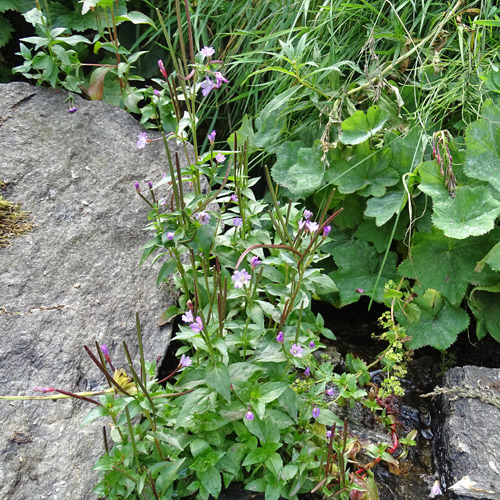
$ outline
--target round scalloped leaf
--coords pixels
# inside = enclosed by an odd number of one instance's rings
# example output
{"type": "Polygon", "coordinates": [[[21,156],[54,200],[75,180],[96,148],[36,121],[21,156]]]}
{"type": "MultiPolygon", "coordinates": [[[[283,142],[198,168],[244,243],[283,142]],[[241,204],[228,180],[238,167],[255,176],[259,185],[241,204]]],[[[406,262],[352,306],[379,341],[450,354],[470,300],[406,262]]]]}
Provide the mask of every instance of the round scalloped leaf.
{"type": "Polygon", "coordinates": [[[451,238],[464,239],[470,236],[478,236],[486,233],[493,229],[495,220],[500,213],[500,202],[494,199],[486,186],[472,187],[462,187],[456,190],[455,198],[448,198],[447,200],[434,203],[434,213],[432,217],[433,224],[438,228],[443,230],[445,235],[451,238]]]}
{"type": "Polygon", "coordinates": [[[366,114],[362,111],[356,111],[353,115],[342,122],[342,133],[340,139],[342,143],[352,145],[360,144],[368,139],[381,130],[383,126],[389,117],[388,113],[384,111],[378,106],[372,106],[368,109],[366,114]]]}

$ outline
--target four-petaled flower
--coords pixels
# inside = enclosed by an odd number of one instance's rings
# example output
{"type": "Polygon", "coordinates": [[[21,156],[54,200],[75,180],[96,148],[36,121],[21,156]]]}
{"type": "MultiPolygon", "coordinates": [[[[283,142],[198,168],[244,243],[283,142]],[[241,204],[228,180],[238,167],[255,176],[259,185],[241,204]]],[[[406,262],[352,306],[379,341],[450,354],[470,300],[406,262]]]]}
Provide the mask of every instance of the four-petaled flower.
{"type": "Polygon", "coordinates": [[[216,86],[212,80],[208,77],[206,77],[204,82],[201,84],[202,94],[205,98],[208,95],[213,88],[216,88],[216,86]]]}
{"type": "Polygon", "coordinates": [[[245,415],[245,419],[251,421],[254,419],[254,414],[249,409],[245,415]]]}
{"type": "Polygon", "coordinates": [[[238,198],[236,194],[234,193],[233,193],[230,198],[231,201],[235,203],[239,202],[238,201],[238,198]]]}
{"type": "Polygon", "coordinates": [[[218,153],[215,157],[215,159],[217,163],[221,163],[225,161],[225,157],[222,153],[218,153]]]}
{"type": "Polygon", "coordinates": [[[291,348],[290,349],[290,353],[295,357],[301,358],[303,354],[304,350],[305,349],[301,346],[297,344],[292,344],[291,348]]]}
{"type": "Polygon", "coordinates": [[[307,221],[306,224],[307,230],[311,233],[313,233],[317,231],[319,227],[319,224],[316,222],[307,221]]]}
{"type": "Polygon", "coordinates": [[[333,396],[334,394],[334,393],[333,389],[328,389],[324,392],[329,396],[333,396]]]}
{"type": "Polygon", "coordinates": [[[277,342],[279,343],[283,343],[284,341],[284,335],[282,331],[280,331],[277,336],[276,339],[277,342]]]}
{"type": "Polygon", "coordinates": [[[189,310],[184,314],[183,314],[181,318],[183,322],[187,323],[191,323],[195,321],[194,320],[193,314],[191,310],[189,310]]]}
{"type": "Polygon", "coordinates": [[[232,279],[234,282],[234,287],[237,288],[242,288],[243,286],[248,284],[251,278],[250,274],[245,270],[241,270],[243,271],[234,271],[236,272],[232,275],[232,279]]]}
{"type": "Polygon", "coordinates": [[[305,220],[306,218],[306,220],[310,218],[313,214],[314,213],[310,211],[306,209],[305,211],[304,209],[303,216],[305,220]]]}
{"type": "Polygon", "coordinates": [[[205,46],[200,50],[201,54],[205,57],[210,57],[215,54],[215,50],[213,47],[205,46]]]}
{"type": "Polygon", "coordinates": [[[220,88],[223,82],[228,84],[228,80],[223,76],[221,72],[217,71],[216,71],[215,75],[216,81],[215,88],[220,88]]]}
{"type": "Polygon", "coordinates": [[[160,60],[162,59],[158,60],[158,65],[161,73],[167,80],[168,76],[168,75],[166,71],[162,60],[160,60]]]}
{"type": "Polygon", "coordinates": [[[167,235],[167,240],[172,241],[174,238],[174,232],[170,231],[168,231],[166,237],[167,235]]]}
{"type": "Polygon", "coordinates": [[[180,360],[180,363],[179,363],[181,367],[188,367],[192,365],[192,361],[189,356],[185,356],[183,353],[180,360]]]}
{"type": "Polygon", "coordinates": [[[240,217],[235,217],[233,220],[233,225],[237,227],[241,227],[243,224],[243,219],[240,217]]]}
{"type": "Polygon", "coordinates": [[[260,260],[257,256],[253,256],[250,263],[251,264],[251,268],[254,269],[262,262],[260,260]]]}
{"type": "Polygon", "coordinates": [[[210,221],[211,217],[207,212],[201,211],[196,214],[195,217],[202,225],[205,225],[210,221]]]}
{"type": "Polygon", "coordinates": [[[308,221],[306,221],[302,219],[300,219],[298,223],[299,230],[302,230],[304,227],[305,225],[307,229],[307,226],[306,225],[308,221]]]}
{"type": "Polygon", "coordinates": [[[144,149],[148,141],[148,137],[146,132],[141,132],[139,135],[136,145],[137,148],[140,149],[144,149]]]}
{"type": "Polygon", "coordinates": [[[312,410],[312,415],[315,419],[319,417],[320,413],[320,409],[318,407],[314,407],[312,410]]]}
{"type": "Polygon", "coordinates": [[[216,135],[216,131],[215,130],[211,130],[213,131],[207,135],[207,137],[209,140],[211,144],[213,144],[215,140],[216,135]]]}
{"type": "Polygon", "coordinates": [[[193,323],[189,325],[193,332],[198,333],[202,331],[203,329],[203,325],[202,320],[200,316],[197,316],[194,323],[193,323]]]}
{"type": "Polygon", "coordinates": [[[323,237],[326,238],[331,231],[331,229],[332,229],[330,225],[328,225],[324,227],[323,232],[323,237]]]}

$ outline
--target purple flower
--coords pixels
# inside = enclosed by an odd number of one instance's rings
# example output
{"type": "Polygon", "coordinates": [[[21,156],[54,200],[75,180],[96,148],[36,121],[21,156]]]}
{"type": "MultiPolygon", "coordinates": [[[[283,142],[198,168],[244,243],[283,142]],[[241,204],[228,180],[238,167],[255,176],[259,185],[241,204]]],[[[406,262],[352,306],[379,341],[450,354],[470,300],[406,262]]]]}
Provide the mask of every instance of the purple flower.
{"type": "Polygon", "coordinates": [[[149,189],[153,189],[153,182],[151,181],[149,181],[147,182],[149,189]]]}
{"type": "Polygon", "coordinates": [[[334,390],[332,389],[328,389],[324,392],[329,396],[333,396],[334,394],[334,390]]]}
{"type": "Polygon", "coordinates": [[[251,264],[251,268],[254,269],[260,264],[261,264],[261,262],[257,256],[253,256],[250,263],[251,264]]]}
{"type": "Polygon", "coordinates": [[[77,107],[73,106],[69,108],[68,111],[70,113],[75,113],[77,111],[77,107]]]}
{"type": "Polygon", "coordinates": [[[217,163],[221,163],[225,161],[225,157],[222,153],[218,153],[215,157],[215,159],[217,163]]]}
{"type": "Polygon", "coordinates": [[[140,149],[144,149],[148,140],[147,133],[145,132],[141,132],[139,135],[136,145],[137,148],[140,149]]]}
{"type": "Polygon", "coordinates": [[[179,363],[181,367],[188,367],[192,365],[192,361],[189,356],[185,356],[183,353],[180,360],[180,363],[179,363]]]}
{"type": "Polygon", "coordinates": [[[216,88],[216,86],[212,80],[210,78],[206,77],[204,82],[201,84],[202,94],[205,98],[208,95],[213,88],[216,88]]]}
{"type": "Polygon", "coordinates": [[[319,227],[319,224],[316,222],[307,221],[306,224],[307,230],[311,233],[313,233],[317,231],[319,227]]]}
{"type": "Polygon", "coordinates": [[[201,211],[196,214],[195,217],[202,225],[205,225],[210,221],[211,217],[207,212],[201,211]]]}
{"type": "Polygon", "coordinates": [[[297,344],[292,344],[291,348],[290,349],[290,353],[295,357],[301,358],[303,354],[304,350],[304,348],[297,344]]]}
{"type": "Polygon", "coordinates": [[[203,56],[209,58],[215,53],[215,49],[213,47],[205,46],[200,51],[203,56]]]}
{"type": "Polygon", "coordinates": [[[311,341],[309,344],[309,346],[311,349],[315,347],[316,345],[314,341],[311,341]]]}
{"type": "Polygon", "coordinates": [[[254,419],[254,414],[249,409],[245,415],[245,419],[251,421],[254,419]]]}
{"type": "Polygon", "coordinates": [[[245,270],[241,270],[243,271],[237,271],[233,274],[232,279],[234,282],[234,287],[237,288],[242,288],[243,286],[248,284],[251,278],[250,274],[245,270]]]}
{"type": "Polygon", "coordinates": [[[284,341],[284,335],[282,331],[280,331],[277,336],[276,339],[277,342],[279,343],[283,343],[284,341]]]}
{"type": "Polygon", "coordinates": [[[158,61],[158,65],[161,73],[167,80],[168,76],[168,75],[166,71],[163,63],[161,59],[159,60],[158,61]]]}
{"type": "Polygon", "coordinates": [[[234,193],[233,193],[230,198],[231,201],[235,203],[239,202],[238,201],[238,198],[236,194],[234,193]]]}
{"type": "Polygon", "coordinates": [[[326,438],[329,439],[331,438],[332,432],[333,431],[329,430],[326,432],[326,438]]]}
{"type": "Polygon", "coordinates": [[[232,222],[233,222],[233,225],[237,227],[241,227],[243,224],[243,219],[240,217],[235,217],[232,222]]]}
{"type": "Polygon", "coordinates": [[[323,228],[323,237],[326,238],[329,234],[330,233],[332,228],[330,227],[332,226],[328,225],[323,228]]]}
{"type": "Polygon", "coordinates": [[[136,181],[134,184],[134,186],[137,192],[140,193],[140,186],[139,182],[136,181]]]}
{"type": "Polygon", "coordinates": [[[198,333],[202,331],[203,329],[203,324],[201,318],[202,317],[197,316],[195,322],[189,325],[193,332],[198,333]]]}
{"type": "Polygon", "coordinates": [[[356,292],[361,294],[365,292],[365,290],[361,288],[356,288],[356,292]]]}
{"type": "Polygon", "coordinates": [[[33,388],[33,391],[38,392],[46,393],[49,392],[54,392],[55,390],[55,388],[49,387],[40,387],[38,386],[33,388]]]}
{"type": "Polygon", "coordinates": [[[304,371],[304,375],[307,377],[309,377],[311,372],[309,365],[304,371]]]}
{"type": "Polygon", "coordinates": [[[168,232],[167,233],[167,240],[172,241],[174,238],[174,232],[170,231],[168,232]]]}
{"type": "Polygon", "coordinates": [[[215,74],[216,81],[215,88],[220,88],[223,82],[228,84],[228,80],[223,76],[221,72],[217,71],[215,74]]]}
{"type": "Polygon", "coordinates": [[[108,348],[106,344],[102,344],[101,346],[100,344],[100,348],[104,356],[104,357],[108,363],[111,363],[109,352],[108,348]]]}
{"type": "Polygon", "coordinates": [[[305,225],[307,228],[306,223],[308,222],[302,219],[300,219],[298,223],[299,230],[302,230],[304,227],[305,225]]]}
{"type": "Polygon", "coordinates": [[[320,413],[320,409],[318,407],[314,407],[312,410],[312,415],[315,419],[319,417],[320,413]]]}
{"type": "Polygon", "coordinates": [[[184,314],[183,314],[181,318],[183,322],[187,323],[191,323],[195,321],[194,320],[193,314],[191,310],[189,310],[184,314]]]}
{"type": "Polygon", "coordinates": [[[308,220],[313,214],[314,213],[310,211],[306,209],[305,211],[304,209],[303,215],[304,219],[308,220]]]}
{"type": "Polygon", "coordinates": [[[213,131],[207,135],[207,137],[209,140],[211,144],[213,144],[215,140],[216,135],[216,131],[215,130],[211,130],[213,131]]]}
{"type": "Polygon", "coordinates": [[[154,95],[158,97],[159,95],[160,97],[160,91],[156,89],[153,90],[154,95]]]}

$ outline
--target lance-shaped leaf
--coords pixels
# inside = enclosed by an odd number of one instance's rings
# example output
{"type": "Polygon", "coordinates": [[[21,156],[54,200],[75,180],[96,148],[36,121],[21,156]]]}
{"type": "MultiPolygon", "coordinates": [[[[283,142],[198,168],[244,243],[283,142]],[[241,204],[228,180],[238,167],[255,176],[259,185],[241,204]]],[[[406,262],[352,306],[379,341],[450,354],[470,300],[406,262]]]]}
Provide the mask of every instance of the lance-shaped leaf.
{"type": "Polygon", "coordinates": [[[393,169],[389,167],[391,159],[391,151],[388,147],[378,151],[374,151],[370,149],[368,141],[356,147],[354,156],[348,160],[342,158],[340,153],[337,149],[331,152],[328,159],[331,167],[325,173],[325,180],[329,183],[338,186],[338,190],[342,193],[350,194],[357,191],[360,196],[367,197],[371,196],[380,197],[386,193],[386,187],[395,185],[399,180],[399,174],[393,169]]]}
{"type": "Polygon", "coordinates": [[[477,287],[472,290],[469,298],[468,303],[477,321],[476,332],[478,338],[481,339],[488,333],[500,343],[500,296],[498,292],[500,292],[500,282],[490,287],[477,287]]]}
{"type": "Polygon", "coordinates": [[[342,122],[341,129],[342,127],[341,141],[345,144],[354,145],[359,144],[365,141],[381,130],[389,116],[387,112],[383,111],[379,106],[371,106],[368,110],[366,114],[362,111],[356,111],[353,115],[342,122]]]}
{"type": "Polygon", "coordinates": [[[473,123],[467,128],[466,137],[467,154],[466,158],[464,171],[469,177],[489,182],[495,189],[500,190],[500,110],[492,100],[487,100],[482,109],[482,118],[473,123]]]}
{"type": "MultiPolygon", "coordinates": [[[[342,306],[358,301],[362,294],[371,295],[378,276],[382,261],[382,256],[376,253],[373,247],[365,241],[357,240],[346,242],[335,245],[332,253],[336,264],[340,268],[330,275],[338,287],[342,306]]],[[[385,282],[395,277],[396,254],[390,252],[373,298],[378,301],[382,301],[385,282]]]]}
{"type": "Polygon", "coordinates": [[[416,297],[413,302],[421,310],[418,322],[409,323],[406,317],[403,313],[397,313],[397,317],[400,322],[406,329],[407,334],[413,338],[406,345],[413,350],[428,345],[441,350],[446,349],[456,341],[458,334],[466,329],[469,324],[469,317],[465,310],[453,306],[435,290],[429,289],[424,293],[416,297]]]}
{"type": "Polygon", "coordinates": [[[474,269],[479,256],[483,256],[485,249],[490,247],[493,239],[489,235],[478,238],[471,237],[463,240],[452,239],[445,237],[441,231],[434,229],[431,234],[419,233],[415,234],[411,257],[406,259],[399,267],[398,271],[402,276],[415,279],[425,289],[431,288],[437,290],[453,304],[459,304],[463,298],[469,283],[489,283],[493,278],[493,273],[485,271],[481,274],[474,269]]]}
{"type": "Polygon", "coordinates": [[[500,271],[500,241],[493,246],[493,247],[481,260],[476,263],[475,271],[480,272],[483,270],[485,264],[488,264],[492,270],[496,271],[500,271]]]}
{"type": "Polygon", "coordinates": [[[206,381],[208,386],[212,388],[229,402],[231,398],[231,382],[228,369],[224,363],[217,361],[215,365],[209,364],[206,370],[206,381]]]}
{"type": "Polygon", "coordinates": [[[478,236],[486,233],[493,229],[495,220],[500,213],[500,202],[494,199],[486,186],[478,186],[476,187],[462,187],[457,189],[455,197],[434,203],[434,213],[432,219],[434,225],[444,231],[445,235],[451,238],[463,239],[469,236],[478,236]]]}

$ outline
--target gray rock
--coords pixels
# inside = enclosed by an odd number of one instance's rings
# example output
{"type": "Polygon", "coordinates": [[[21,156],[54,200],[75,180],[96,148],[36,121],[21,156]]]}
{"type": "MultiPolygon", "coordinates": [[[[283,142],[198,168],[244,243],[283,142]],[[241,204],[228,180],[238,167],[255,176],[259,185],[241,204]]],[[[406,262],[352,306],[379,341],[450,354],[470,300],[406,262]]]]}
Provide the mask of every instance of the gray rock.
{"type": "Polygon", "coordinates": [[[499,431],[500,413],[500,370],[473,366],[451,368],[444,376],[443,387],[433,391],[441,394],[435,401],[436,417],[434,450],[440,471],[441,484],[450,492],[450,498],[467,499],[500,499],[500,435],[499,431]]]}
{"type": "MultiPolygon", "coordinates": [[[[103,376],[84,351],[83,345],[95,346],[95,341],[107,343],[115,366],[127,366],[121,345],[123,339],[136,354],[135,312],[140,314],[147,361],[164,354],[170,337],[170,327],[157,327],[157,318],[175,299],[170,290],[156,288],[156,269],[138,267],[142,246],[151,236],[142,230],[146,224],[147,207],[134,191],[134,181],[159,180],[167,167],[162,141],[149,144],[142,151],[136,148],[137,135],[144,129],[126,112],[101,102],[91,102],[75,97],[77,113],[68,114],[67,93],[34,87],[23,83],[0,84],[0,179],[8,183],[8,198],[32,213],[36,226],[33,231],[12,241],[12,246],[0,250],[0,393],[4,395],[31,394],[34,386],[49,386],[77,392],[106,386],[103,376]]],[[[101,420],[80,431],[78,426],[91,405],[67,399],[59,402],[35,401],[0,401],[0,453],[0,498],[12,500],[39,499],[90,499],[96,497],[91,492],[97,476],[91,467],[102,452],[101,426],[108,423],[101,420]]]]}

